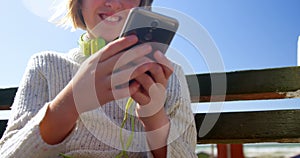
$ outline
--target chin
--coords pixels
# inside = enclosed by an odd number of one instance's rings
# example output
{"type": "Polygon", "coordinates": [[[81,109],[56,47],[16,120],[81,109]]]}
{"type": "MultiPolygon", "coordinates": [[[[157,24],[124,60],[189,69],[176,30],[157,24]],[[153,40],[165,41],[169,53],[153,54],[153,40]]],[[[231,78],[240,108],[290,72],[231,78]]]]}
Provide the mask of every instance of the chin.
{"type": "Polygon", "coordinates": [[[98,25],[91,30],[90,31],[94,37],[100,37],[109,42],[114,40],[119,37],[119,35],[121,31],[122,27],[117,27],[107,26],[100,23],[98,25]]]}

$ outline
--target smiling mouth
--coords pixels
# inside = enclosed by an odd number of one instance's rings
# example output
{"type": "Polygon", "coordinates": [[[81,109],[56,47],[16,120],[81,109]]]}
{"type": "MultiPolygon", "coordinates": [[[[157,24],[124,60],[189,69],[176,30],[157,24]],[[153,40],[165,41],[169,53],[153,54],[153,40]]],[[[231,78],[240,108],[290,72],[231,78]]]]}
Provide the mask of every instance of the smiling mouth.
{"type": "Polygon", "coordinates": [[[113,23],[119,22],[123,19],[122,18],[121,16],[113,15],[109,16],[104,14],[100,14],[101,19],[108,22],[113,23]]]}

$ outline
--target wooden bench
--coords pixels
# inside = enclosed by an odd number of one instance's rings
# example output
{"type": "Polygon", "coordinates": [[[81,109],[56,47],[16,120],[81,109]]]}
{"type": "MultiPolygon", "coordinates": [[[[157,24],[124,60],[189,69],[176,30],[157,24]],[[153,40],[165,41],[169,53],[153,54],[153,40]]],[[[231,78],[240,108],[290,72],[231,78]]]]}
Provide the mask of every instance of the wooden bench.
{"type": "MultiPolygon", "coordinates": [[[[300,105],[299,109],[287,110],[281,110],[245,112],[232,112],[220,113],[219,119],[209,133],[202,137],[198,137],[197,141],[201,144],[205,143],[214,144],[222,143],[226,144],[241,143],[275,142],[290,142],[288,143],[300,142],[300,105]]],[[[227,83],[225,101],[254,100],[279,99],[297,98],[300,97],[300,67],[284,67],[280,68],[244,71],[230,72],[226,73],[227,83]]],[[[191,97],[193,103],[212,101],[209,99],[225,94],[215,94],[215,96],[211,96],[211,76],[216,77],[222,75],[219,73],[214,73],[212,74],[206,74],[188,75],[187,79],[189,86],[191,97]],[[200,89],[200,96],[199,93],[199,88],[193,85],[199,85],[200,89]]],[[[195,115],[195,119],[198,131],[206,115],[216,115],[216,113],[199,113],[195,115]]]]}
{"type": "MultiPolygon", "coordinates": [[[[286,67],[282,68],[242,71],[222,73],[186,75],[190,91],[192,102],[197,103],[215,101],[223,101],[217,98],[225,98],[225,101],[250,100],[273,99],[278,99],[295,98],[299,97],[300,83],[300,67],[286,67]],[[218,92],[211,96],[211,77],[217,78],[226,75],[226,95],[218,92]]],[[[206,135],[197,138],[199,144],[224,144],[264,142],[288,142],[293,143],[300,142],[300,109],[294,109],[290,110],[282,110],[238,112],[210,113],[199,113],[195,114],[195,119],[198,132],[205,116],[210,116],[219,115],[218,119],[206,135]]],[[[6,88],[4,89],[0,89],[0,112],[8,110],[12,103],[17,88],[6,88]]],[[[1,137],[6,126],[7,118],[2,118],[0,121],[0,135],[1,137]]],[[[0,116],[4,116],[1,112],[0,116]]]]}

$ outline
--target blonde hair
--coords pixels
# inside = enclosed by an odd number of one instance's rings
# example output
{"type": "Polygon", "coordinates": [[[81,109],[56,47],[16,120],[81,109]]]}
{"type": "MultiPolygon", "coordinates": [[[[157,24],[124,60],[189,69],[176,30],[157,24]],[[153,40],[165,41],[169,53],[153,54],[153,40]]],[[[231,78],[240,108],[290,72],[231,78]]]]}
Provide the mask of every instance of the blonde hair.
{"type": "MultiPolygon", "coordinates": [[[[66,5],[64,9],[66,9],[65,15],[56,22],[57,24],[66,28],[72,26],[73,28],[71,29],[76,29],[80,28],[84,30],[86,30],[86,26],[81,10],[82,4],[82,0],[67,0],[67,2],[63,5],[66,5]]],[[[153,1],[154,0],[141,0],[139,6],[142,6],[148,8],[150,7],[153,1]]],[[[60,13],[56,13],[50,20],[51,22],[55,21],[55,19],[60,18],[58,17],[62,16],[57,14],[62,14],[61,11],[60,13]]],[[[60,10],[63,8],[59,8],[60,10]]]]}
{"type": "Polygon", "coordinates": [[[81,8],[82,4],[82,0],[69,0],[68,5],[68,11],[66,16],[65,17],[65,18],[70,19],[72,23],[74,28],[77,29],[75,28],[80,28],[85,30],[86,29],[86,25],[84,21],[84,19],[82,15],[81,8]]]}
{"type": "Polygon", "coordinates": [[[65,28],[68,28],[72,26],[72,30],[79,28],[86,30],[86,26],[81,12],[82,0],[65,0],[65,3],[61,3],[60,6],[56,7],[56,11],[54,15],[51,17],[49,21],[56,23],[56,24],[65,28]]]}

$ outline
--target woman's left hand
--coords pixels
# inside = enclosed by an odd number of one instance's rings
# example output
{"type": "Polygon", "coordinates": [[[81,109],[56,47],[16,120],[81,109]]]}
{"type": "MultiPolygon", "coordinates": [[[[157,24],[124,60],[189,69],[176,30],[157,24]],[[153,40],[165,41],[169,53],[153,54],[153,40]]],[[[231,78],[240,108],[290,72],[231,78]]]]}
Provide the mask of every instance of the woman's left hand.
{"type": "Polygon", "coordinates": [[[146,73],[135,78],[135,82],[137,82],[140,84],[140,88],[137,92],[132,95],[132,98],[138,103],[136,112],[138,117],[142,122],[146,126],[150,127],[151,126],[156,126],[157,120],[162,119],[162,117],[167,118],[163,108],[166,98],[166,90],[169,78],[173,72],[173,68],[171,63],[166,56],[161,53],[159,50],[154,53],[155,62],[154,62],[148,64],[153,64],[152,68],[146,73]]]}

